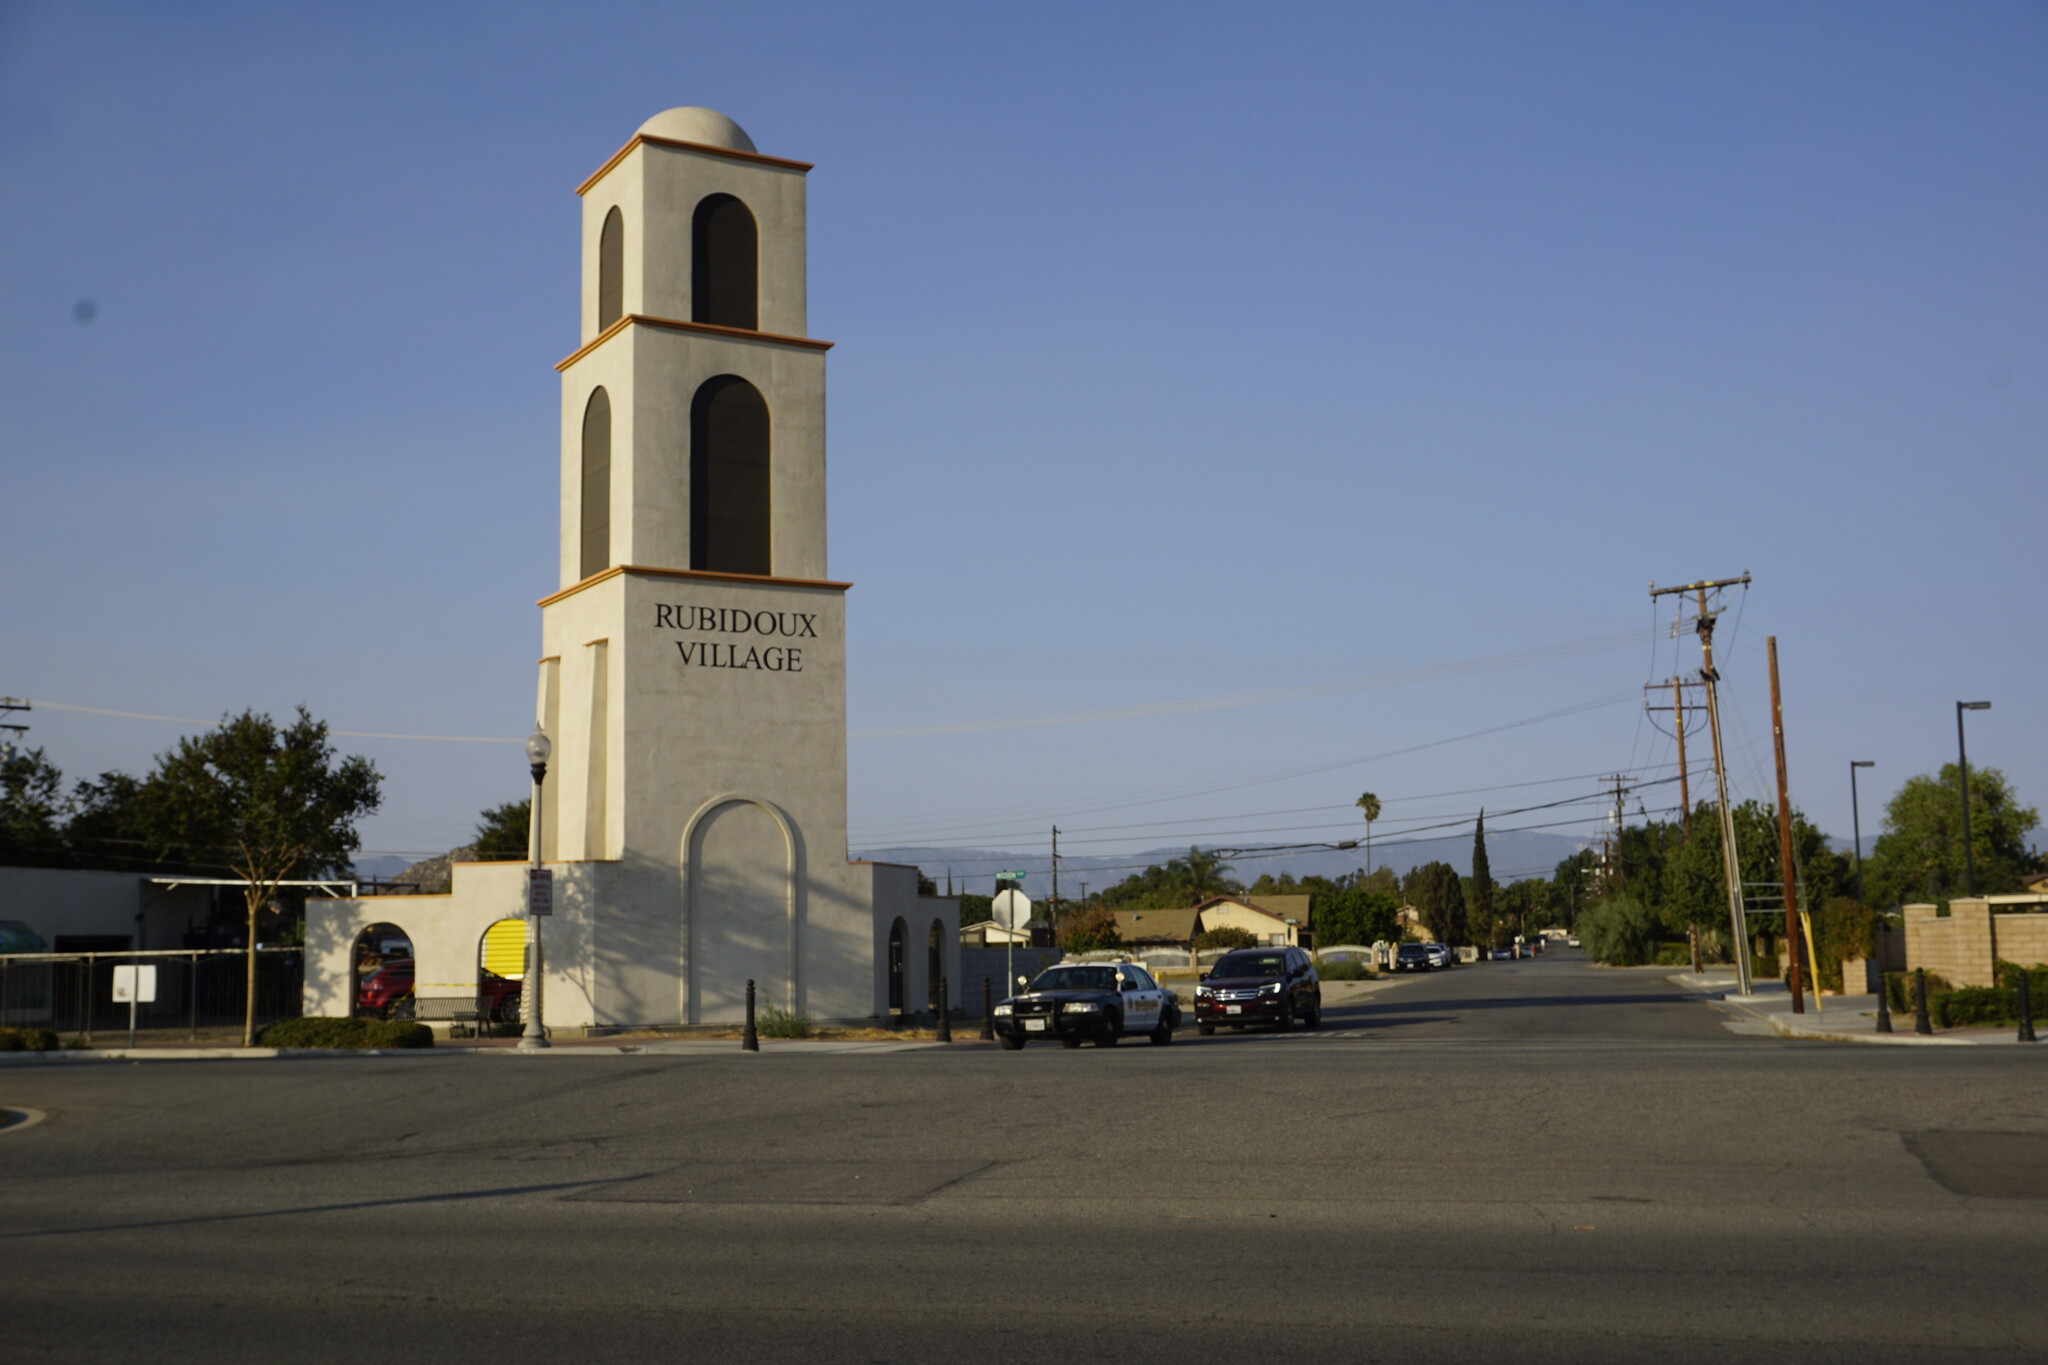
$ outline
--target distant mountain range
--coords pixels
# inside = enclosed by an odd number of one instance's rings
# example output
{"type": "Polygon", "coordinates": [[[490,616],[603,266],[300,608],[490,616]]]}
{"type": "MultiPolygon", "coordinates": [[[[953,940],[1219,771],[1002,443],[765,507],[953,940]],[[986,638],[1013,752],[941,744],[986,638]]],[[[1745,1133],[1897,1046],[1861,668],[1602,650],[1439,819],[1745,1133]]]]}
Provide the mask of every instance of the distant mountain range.
{"type": "MultiPolygon", "coordinates": [[[[984,849],[892,847],[859,852],[854,856],[872,861],[914,865],[945,890],[950,870],[955,891],[992,894],[996,870],[1023,870],[1025,894],[1035,900],[1051,894],[1051,860],[1048,853],[1027,854],[984,849]]],[[[1584,839],[1538,831],[1510,831],[1487,836],[1488,855],[1494,878],[1503,883],[1531,876],[1549,878],[1556,864],[1589,845],[1584,839]]],[[[1364,867],[1363,845],[1355,850],[1310,850],[1232,860],[1229,876],[1249,886],[1263,874],[1335,877],[1364,867]]],[[[1149,864],[1159,864],[1186,854],[1186,847],[1172,847],[1129,855],[1060,858],[1061,896],[1078,898],[1083,881],[1091,891],[1101,890],[1149,864]]],[[[1469,874],[1472,842],[1469,834],[1440,839],[1391,842],[1373,849],[1373,865],[1404,873],[1428,861],[1448,862],[1462,874],[1469,874]]]]}

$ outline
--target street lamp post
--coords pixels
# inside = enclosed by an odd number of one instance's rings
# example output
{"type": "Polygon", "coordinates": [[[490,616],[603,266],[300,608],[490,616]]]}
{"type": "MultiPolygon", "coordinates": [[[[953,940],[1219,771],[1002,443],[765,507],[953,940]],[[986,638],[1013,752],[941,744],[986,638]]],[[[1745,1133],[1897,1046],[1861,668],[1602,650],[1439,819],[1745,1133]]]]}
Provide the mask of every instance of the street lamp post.
{"type": "Polygon", "coordinates": [[[540,917],[533,913],[536,876],[542,864],[542,818],[546,767],[553,746],[538,721],[525,746],[533,784],[530,819],[530,873],[528,881],[527,946],[526,974],[522,992],[526,1022],[518,1047],[522,1050],[549,1048],[544,1028],[542,978],[544,967],[540,917]]]}
{"type": "Polygon", "coordinates": [[[1964,734],[1964,711],[1990,710],[1992,703],[1988,701],[1963,702],[1958,700],[1956,707],[1958,734],[1962,828],[1965,862],[1964,895],[1972,897],[1975,893],[1973,854],[1970,826],[1967,755],[1964,734]]]}
{"type": "Polygon", "coordinates": [[[1856,899],[1860,904],[1864,898],[1860,837],[1860,816],[1858,804],[1856,769],[1874,767],[1874,761],[1853,761],[1849,764],[1852,792],[1852,831],[1855,849],[1855,869],[1856,899]]]}

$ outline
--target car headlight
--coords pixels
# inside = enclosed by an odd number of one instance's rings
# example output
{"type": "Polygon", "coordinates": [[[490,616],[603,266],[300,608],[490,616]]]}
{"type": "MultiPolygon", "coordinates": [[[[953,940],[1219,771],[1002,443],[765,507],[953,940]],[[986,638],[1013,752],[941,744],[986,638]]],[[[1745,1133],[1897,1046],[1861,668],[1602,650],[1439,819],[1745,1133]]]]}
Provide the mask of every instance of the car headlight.
{"type": "Polygon", "coordinates": [[[1195,994],[1199,998],[1206,998],[1213,997],[1214,992],[1212,988],[1206,985],[1197,986],[1195,994]]]}
{"type": "Polygon", "coordinates": [[[1280,994],[1283,988],[1283,982],[1275,981],[1260,987],[1259,993],[1262,995],[1270,994],[1275,995],[1280,994]]]}
{"type": "Polygon", "coordinates": [[[1097,1012],[1101,1008],[1098,1004],[1085,1002],[1068,1002],[1063,1007],[1063,1012],[1072,1013],[1080,1013],[1097,1012]]]}
{"type": "Polygon", "coordinates": [[[998,1017],[1007,1017],[1013,1015],[1013,1007],[1008,1004],[1002,1004],[994,1007],[993,1014],[998,1017]]]}

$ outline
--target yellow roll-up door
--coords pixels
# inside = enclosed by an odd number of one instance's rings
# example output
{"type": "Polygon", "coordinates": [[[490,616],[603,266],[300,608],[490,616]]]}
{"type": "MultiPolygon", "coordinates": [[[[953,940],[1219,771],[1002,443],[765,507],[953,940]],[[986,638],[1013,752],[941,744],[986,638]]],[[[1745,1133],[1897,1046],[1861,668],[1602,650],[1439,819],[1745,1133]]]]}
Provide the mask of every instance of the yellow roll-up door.
{"type": "Polygon", "coordinates": [[[492,924],[483,938],[482,966],[485,971],[510,980],[523,980],[527,933],[525,921],[518,919],[505,919],[492,924]]]}

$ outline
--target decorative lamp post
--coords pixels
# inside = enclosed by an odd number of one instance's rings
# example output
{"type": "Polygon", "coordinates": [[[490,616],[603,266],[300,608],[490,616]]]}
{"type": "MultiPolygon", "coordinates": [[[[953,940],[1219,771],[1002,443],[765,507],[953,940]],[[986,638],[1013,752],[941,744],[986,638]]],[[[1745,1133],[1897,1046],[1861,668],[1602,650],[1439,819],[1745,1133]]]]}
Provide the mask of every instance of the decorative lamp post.
{"type": "Polygon", "coordinates": [[[1965,702],[1957,701],[1957,715],[1962,823],[1965,864],[1964,896],[1975,896],[1973,857],[1968,800],[1968,770],[1964,732],[1964,711],[1991,710],[1992,703],[1988,701],[1965,702]]]}
{"type": "Polygon", "coordinates": [[[525,1027],[518,1046],[522,1050],[549,1048],[543,1022],[542,976],[544,967],[541,931],[541,917],[535,914],[533,903],[542,863],[542,812],[547,761],[552,751],[551,742],[538,722],[525,744],[533,785],[530,820],[530,864],[528,884],[527,943],[526,973],[522,993],[524,999],[525,1027]]]}

